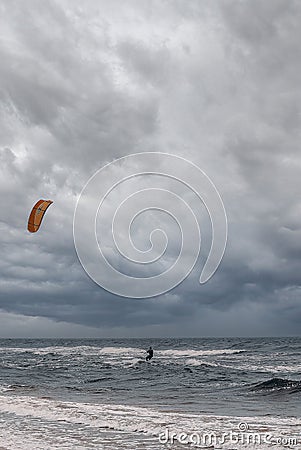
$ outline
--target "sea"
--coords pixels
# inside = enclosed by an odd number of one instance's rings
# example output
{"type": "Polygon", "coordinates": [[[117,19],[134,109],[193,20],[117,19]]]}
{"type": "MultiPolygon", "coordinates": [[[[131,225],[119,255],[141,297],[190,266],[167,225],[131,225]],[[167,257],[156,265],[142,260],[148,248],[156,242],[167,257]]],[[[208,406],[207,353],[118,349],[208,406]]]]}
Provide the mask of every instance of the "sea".
{"type": "Polygon", "coordinates": [[[301,449],[301,337],[285,338],[206,338],[114,339],[0,339],[0,449],[20,450],[69,449],[131,449],[173,450],[194,448],[211,449],[301,449]],[[149,362],[145,361],[146,351],[150,345],[154,350],[154,358],[149,362]]]}

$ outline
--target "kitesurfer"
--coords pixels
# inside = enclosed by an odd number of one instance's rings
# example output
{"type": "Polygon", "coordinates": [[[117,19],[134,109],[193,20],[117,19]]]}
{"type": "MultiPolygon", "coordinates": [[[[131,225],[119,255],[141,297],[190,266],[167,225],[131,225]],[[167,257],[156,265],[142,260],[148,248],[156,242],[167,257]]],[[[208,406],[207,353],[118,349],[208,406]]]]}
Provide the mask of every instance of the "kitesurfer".
{"type": "Polygon", "coordinates": [[[147,351],[146,361],[150,361],[148,360],[152,359],[153,355],[153,350],[151,346],[147,351]]]}

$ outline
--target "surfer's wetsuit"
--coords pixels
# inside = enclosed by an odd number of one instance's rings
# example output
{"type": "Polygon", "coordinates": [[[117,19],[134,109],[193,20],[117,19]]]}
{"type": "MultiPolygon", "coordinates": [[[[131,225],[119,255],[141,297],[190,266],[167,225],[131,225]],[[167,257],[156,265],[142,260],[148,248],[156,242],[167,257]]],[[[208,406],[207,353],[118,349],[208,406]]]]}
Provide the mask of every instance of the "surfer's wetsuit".
{"type": "Polygon", "coordinates": [[[153,356],[153,350],[151,346],[147,351],[148,355],[146,357],[146,361],[149,361],[153,356]]]}

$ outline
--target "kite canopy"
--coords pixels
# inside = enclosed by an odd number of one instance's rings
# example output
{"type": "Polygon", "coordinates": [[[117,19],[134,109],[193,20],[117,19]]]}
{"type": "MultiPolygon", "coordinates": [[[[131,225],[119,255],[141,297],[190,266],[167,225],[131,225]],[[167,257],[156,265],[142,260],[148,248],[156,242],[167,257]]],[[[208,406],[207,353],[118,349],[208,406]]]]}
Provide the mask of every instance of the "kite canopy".
{"type": "Polygon", "coordinates": [[[44,215],[49,206],[53,203],[51,200],[44,200],[40,199],[34,206],[30,214],[28,221],[28,231],[32,233],[37,232],[40,226],[44,215]]]}

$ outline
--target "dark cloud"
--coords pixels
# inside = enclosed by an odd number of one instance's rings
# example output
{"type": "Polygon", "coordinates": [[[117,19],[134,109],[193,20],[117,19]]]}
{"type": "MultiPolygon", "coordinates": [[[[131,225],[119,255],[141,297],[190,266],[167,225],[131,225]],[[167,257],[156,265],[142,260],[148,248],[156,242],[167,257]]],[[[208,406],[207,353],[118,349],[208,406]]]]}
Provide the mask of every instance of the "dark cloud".
{"type": "MultiPolygon", "coordinates": [[[[3,336],[46,336],[257,335],[300,334],[301,213],[300,190],[300,24],[301,8],[298,1],[272,0],[206,2],[177,0],[164,2],[130,1],[97,2],[61,1],[7,1],[0,5],[0,187],[1,191],[0,240],[1,249],[0,272],[0,323],[3,336]],[[221,266],[209,282],[200,287],[198,280],[209,246],[210,232],[207,218],[200,211],[204,233],[202,254],[190,276],[178,287],[163,296],[146,300],[125,299],[108,293],[92,282],[79,263],[73,244],[72,225],[74,209],[80,190],[97,169],[117,158],[136,151],[165,151],[186,157],[201,167],[215,183],[223,197],[229,221],[229,236],[227,250],[221,266]],[[29,210],[38,198],[49,198],[55,201],[47,213],[41,234],[29,235],[25,229],[29,210]]],[[[144,227],[156,222],[149,218],[135,228],[135,239],[145,248],[144,227]]],[[[177,254],[178,242],[169,249],[168,258],[177,254]]],[[[158,220],[166,227],[168,222],[163,217],[158,220]]]]}

